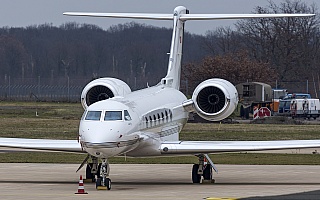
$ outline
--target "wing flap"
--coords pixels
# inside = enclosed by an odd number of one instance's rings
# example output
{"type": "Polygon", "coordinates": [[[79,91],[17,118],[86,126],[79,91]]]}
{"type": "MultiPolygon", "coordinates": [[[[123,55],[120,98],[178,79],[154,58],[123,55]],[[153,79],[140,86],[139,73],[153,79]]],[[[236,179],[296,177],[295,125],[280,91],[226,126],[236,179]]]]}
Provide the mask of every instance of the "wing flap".
{"type": "Polygon", "coordinates": [[[38,150],[51,151],[70,152],[79,153],[84,152],[81,147],[80,142],[79,144],[77,140],[60,140],[40,139],[34,139],[14,138],[0,138],[0,147],[12,148],[23,149],[31,149],[38,150]]]}
{"type": "Polygon", "coordinates": [[[320,140],[284,140],[282,141],[185,141],[169,142],[165,142],[161,144],[160,150],[162,154],[189,154],[210,153],[224,153],[231,152],[254,151],[274,150],[289,149],[315,148],[320,148],[320,140]]]}

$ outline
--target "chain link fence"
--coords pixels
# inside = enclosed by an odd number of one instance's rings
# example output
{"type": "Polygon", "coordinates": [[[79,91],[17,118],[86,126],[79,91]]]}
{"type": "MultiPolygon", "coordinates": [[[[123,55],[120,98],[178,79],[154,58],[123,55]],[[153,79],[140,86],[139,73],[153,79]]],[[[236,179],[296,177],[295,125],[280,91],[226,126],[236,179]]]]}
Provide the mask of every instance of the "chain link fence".
{"type": "MultiPolygon", "coordinates": [[[[14,79],[10,81],[10,79],[5,82],[0,83],[0,100],[21,101],[55,101],[76,102],[80,102],[80,96],[82,91],[85,86],[90,80],[76,79],[71,79],[67,78],[52,81],[52,79],[40,79],[40,77],[37,79],[29,79],[25,81],[21,81],[20,79],[14,79]]],[[[272,88],[276,88],[287,89],[289,93],[310,93],[313,98],[319,98],[320,94],[320,81],[315,81],[303,80],[305,81],[285,82],[276,81],[266,84],[271,84],[272,88]]],[[[148,83],[144,80],[134,79],[132,81],[128,80],[129,81],[129,85],[133,91],[139,89],[147,87],[148,83]]],[[[183,93],[189,97],[193,94],[193,90],[187,80],[182,80],[181,83],[180,89],[183,93]]]]}
{"type": "MultiPolygon", "coordinates": [[[[25,79],[17,78],[13,79],[6,75],[5,79],[0,80],[0,101],[52,101],[75,102],[80,102],[81,93],[83,89],[91,80],[89,79],[70,79],[67,77],[54,79],[50,78],[35,78],[25,79]]],[[[135,90],[144,88],[148,86],[148,82],[145,80],[140,80],[136,78],[126,80],[133,91],[135,90]]]]}
{"type": "Polygon", "coordinates": [[[26,101],[57,101],[76,102],[80,102],[80,97],[83,87],[84,86],[63,86],[55,85],[57,86],[41,85],[4,85],[0,86],[0,100],[26,101]]]}

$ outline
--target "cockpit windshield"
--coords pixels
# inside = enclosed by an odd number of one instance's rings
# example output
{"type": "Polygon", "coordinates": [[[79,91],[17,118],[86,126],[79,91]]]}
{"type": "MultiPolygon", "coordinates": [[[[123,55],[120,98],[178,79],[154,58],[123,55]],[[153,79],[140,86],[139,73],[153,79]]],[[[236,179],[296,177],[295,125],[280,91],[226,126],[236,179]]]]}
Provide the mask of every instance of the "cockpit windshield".
{"type": "Polygon", "coordinates": [[[102,111],[88,111],[86,115],[85,120],[90,120],[99,121],[101,116],[102,111]]]}
{"type": "Polygon", "coordinates": [[[105,112],[104,121],[122,120],[122,111],[107,111],[105,112]]]}
{"type": "Polygon", "coordinates": [[[89,111],[85,112],[82,118],[82,119],[87,120],[100,121],[100,118],[101,120],[108,121],[119,121],[125,119],[126,121],[130,121],[132,120],[130,115],[128,111],[127,110],[121,111],[114,111],[106,110],[108,111],[89,111]],[[102,113],[104,112],[104,116],[102,113]],[[102,116],[102,120],[101,118],[101,114],[102,116]]]}

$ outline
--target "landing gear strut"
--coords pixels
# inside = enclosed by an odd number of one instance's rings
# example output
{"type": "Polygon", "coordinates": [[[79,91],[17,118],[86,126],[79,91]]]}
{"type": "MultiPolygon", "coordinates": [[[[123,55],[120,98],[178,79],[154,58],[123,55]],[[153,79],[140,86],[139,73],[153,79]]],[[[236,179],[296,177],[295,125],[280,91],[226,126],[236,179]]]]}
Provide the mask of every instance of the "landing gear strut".
{"type": "Polygon", "coordinates": [[[106,160],[108,159],[102,159],[102,163],[99,164],[97,176],[96,183],[96,189],[99,190],[110,190],[111,188],[111,179],[109,177],[109,170],[110,170],[108,161],[106,160]]]}
{"type": "Polygon", "coordinates": [[[197,155],[199,162],[199,164],[194,164],[192,170],[192,182],[195,183],[200,183],[201,181],[201,175],[203,178],[203,183],[214,183],[215,181],[216,180],[212,179],[212,169],[214,169],[214,171],[218,172],[210,158],[207,154],[199,154],[201,155],[197,155]],[[208,161],[209,163],[206,162],[208,161]]]}

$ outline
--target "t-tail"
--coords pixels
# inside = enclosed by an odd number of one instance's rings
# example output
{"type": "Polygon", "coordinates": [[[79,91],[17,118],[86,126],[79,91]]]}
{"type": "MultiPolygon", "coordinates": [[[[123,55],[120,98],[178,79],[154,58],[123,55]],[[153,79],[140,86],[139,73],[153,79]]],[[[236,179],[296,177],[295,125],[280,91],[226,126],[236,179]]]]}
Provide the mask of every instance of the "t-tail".
{"type": "Polygon", "coordinates": [[[182,6],[179,6],[174,9],[173,20],[173,31],[171,43],[169,60],[168,65],[168,69],[166,77],[162,79],[161,83],[166,86],[176,88],[174,89],[179,89],[180,85],[181,68],[182,50],[184,31],[184,21],[181,20],[181,15],[189,14],[189,12],[186,8],[182,6]]]}
{"type": "Polygon", "coordinates": [[[179,90],[180,84],[181,67],[182,49],[184,30],[184,25],[185,21],[190,20],[210,20],[233,19],[260,18],[290,17],[301,17],[314,16],[314,14],[189,14],[189,11],[183,6],[179,6],[174,9],[173,14],[166,14],[132,13],[106,13],[72,12],[67,12],[63,13],[64,15],[79,16],[103,17],[116,18],[146,19],[161,20],[173,20],[173,31],[171,43],[167,74],[161,81],[162,84],[179,90]]]}

